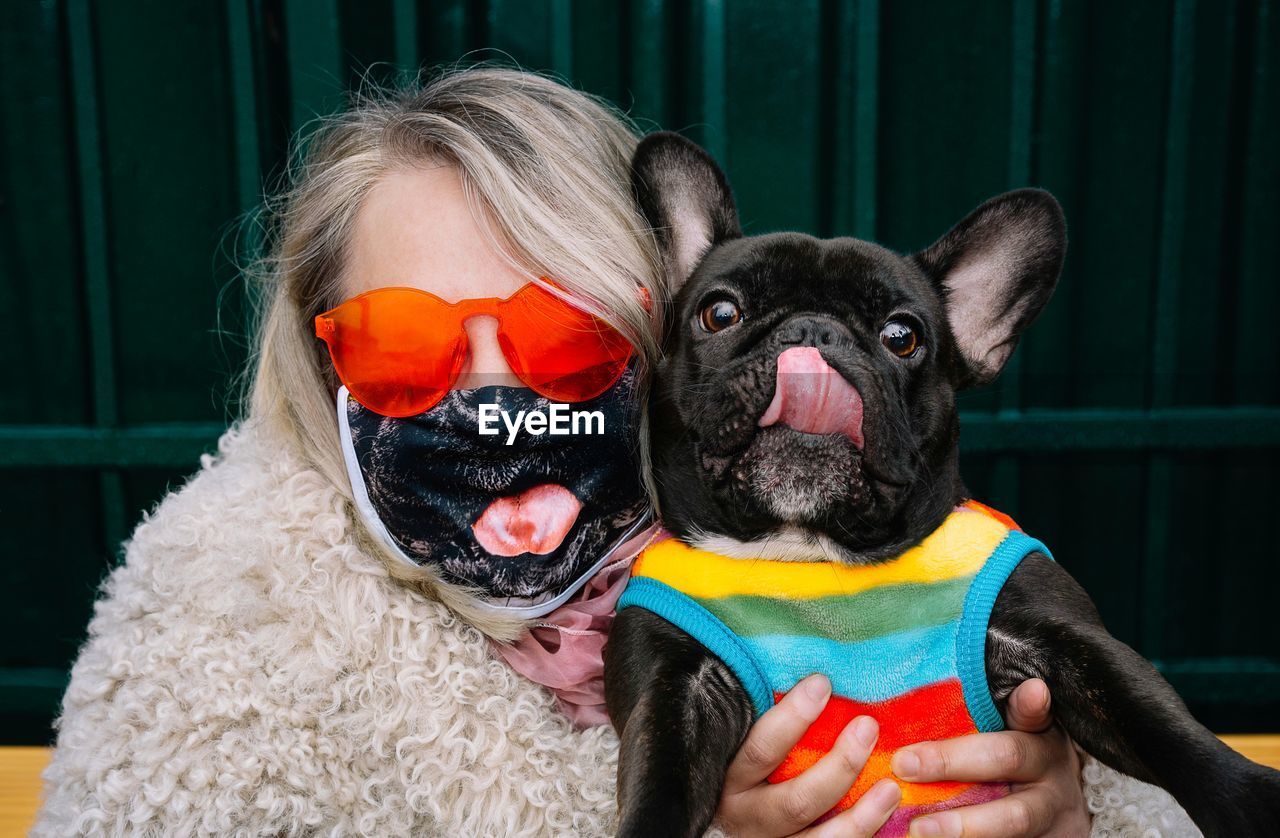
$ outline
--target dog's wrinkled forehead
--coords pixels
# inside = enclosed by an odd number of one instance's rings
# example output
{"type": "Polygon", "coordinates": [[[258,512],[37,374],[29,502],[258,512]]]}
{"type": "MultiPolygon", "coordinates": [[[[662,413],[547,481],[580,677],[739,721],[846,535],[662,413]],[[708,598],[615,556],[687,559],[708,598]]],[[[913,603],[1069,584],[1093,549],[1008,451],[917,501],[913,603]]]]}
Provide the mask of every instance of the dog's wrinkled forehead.
{"type": "Polygon", "coordinates": [[[683,310],[695,309],[707,298],[721,292],[741,298],[737,302],[760,313],[789,314],[805,311],[851,316],[868,325],[896,310],[906,309],[924,321],[935,322],[944,315],[937,289],[913,262],[878,244],[853,238],[819,239],[799,233],[777,233],[727,241],[710,250],[680,295],[683,310]]]}

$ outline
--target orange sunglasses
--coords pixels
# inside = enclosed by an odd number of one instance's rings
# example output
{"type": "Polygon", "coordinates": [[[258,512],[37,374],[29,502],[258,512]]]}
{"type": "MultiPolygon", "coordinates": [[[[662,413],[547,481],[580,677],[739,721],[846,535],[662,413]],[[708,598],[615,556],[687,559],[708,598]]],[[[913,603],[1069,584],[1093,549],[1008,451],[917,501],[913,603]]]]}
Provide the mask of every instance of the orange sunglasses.
{"type": "Polygon", "coordinates": [[[358,402],[382,415],[401,418],[421,413],[435,406],[453,386],[466,359],[467,339],[463,323],[474,315],[491,315],[499,321],[497,336],[503,354],[518,378],[535,392],[557,402],[578,402],[596,397],[613,385],[621,376],[634,350],[629,341],[609,324],[559,298],[537,284],[528,283],[506,298],[479,298],[450,303],[429,292],[410,287],[385,287],[362,293],[315,317],[315,334],[326,343],[339,378],[358,402]]]}

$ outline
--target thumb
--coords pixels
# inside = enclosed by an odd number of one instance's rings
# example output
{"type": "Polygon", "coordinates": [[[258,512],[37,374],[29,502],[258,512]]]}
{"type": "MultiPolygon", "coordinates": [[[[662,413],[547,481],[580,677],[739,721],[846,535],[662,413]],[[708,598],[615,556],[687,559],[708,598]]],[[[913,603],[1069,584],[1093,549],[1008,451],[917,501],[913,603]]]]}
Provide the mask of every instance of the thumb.
{"type": "Polygon", "coordinates": [[[1006,714],[1008,727],[1014,730],[1033,733],[1041,732],[1049,728],[1053,722],[1051,711],[1051,696],[1047,685],[1042,679],[1034,678],[1023,682],[1011,694],[1008,702],[1006,714]]]}

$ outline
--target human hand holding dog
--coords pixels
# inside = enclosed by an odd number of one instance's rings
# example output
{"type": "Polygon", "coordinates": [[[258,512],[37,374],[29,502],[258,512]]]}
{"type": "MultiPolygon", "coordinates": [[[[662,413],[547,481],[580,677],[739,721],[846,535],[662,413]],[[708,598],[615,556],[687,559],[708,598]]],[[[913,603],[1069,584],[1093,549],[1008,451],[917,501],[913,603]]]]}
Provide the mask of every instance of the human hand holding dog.
{"type": "Polygon", "coordinates": [[[910,833],[913,838],[940,838],[963,835],[967,838],[1003,838],[1007,836],[1087,836],[1092,826],[1081,788],[1079,758],[1063,729],[1053,724],[1049,688],[1041,679],[1031,679],[1020,684],[1010,696],[1007,711],[1008,730],[920,743],[900,749],[891,762],[893,773],[901,779],[916,782],[958,781],[963,782],[1009,781],[1013,788],[1012,794],[992,802],[950,810],[914,819],[910,833]]]}
{"type": "Polygon", "coordinates": [[[869,838],[888,820],[902,798],[900,788],[891,780],[882,780],[866,792],[854,806],[822,824],[808,826],[833,806],[854,784],[874,746],[880,729],[873,718],[861,715],[845,727],[832,750],[801,775],[774,785],[766,780],[823,710],[831,694],[831,682],[822,674],[807,677],[756,721],[730,764],[714,823],[734,838],[753,836],[773,838],[796,835],[806,838],[869,838]]]}
{"type": "MultiPolygon", "coordinates": [[[[1010,781],[1014,793],[999,800],[916,819],[911,835],[996,837],[1031,835],[1078,836],[1089,834],[1090,820],[1082,793],[1078,755],[1061,729],[1053,725],[1049,690],[1041,679],[1030,679],[1014,690],[1008,702],[1007,731],[922,743],[897,752],[916,755],[920,766],[908,772],[904,757],[894,755],[893,768],[901,779],[921,782],[1010,781]]],[[[890,781],[882,781],[838,817],[817,826],[807,826],[836,802],[856,780],[876,740],[860,743],[855,735],[857,720],[849,724],[832,753],[799,777],[776,785],[765,781],[824,707],[830,694],[829,682],[819,675],[808,678],[754,725],[729,768],[715,823],[732,836],[870,836],[888,819],[901,799],[900,790],[890,781]]]]}

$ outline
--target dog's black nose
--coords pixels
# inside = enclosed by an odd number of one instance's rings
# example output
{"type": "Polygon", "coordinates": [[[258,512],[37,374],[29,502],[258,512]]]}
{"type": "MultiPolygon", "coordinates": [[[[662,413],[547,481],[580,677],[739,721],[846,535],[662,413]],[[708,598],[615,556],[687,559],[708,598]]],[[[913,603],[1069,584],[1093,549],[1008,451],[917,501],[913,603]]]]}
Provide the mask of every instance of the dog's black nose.
{"type": "Polygon", "coordinates": [[[847,326],[835,318],[823,315],[806,313],[794,316],[786,320],[775,332],[777,340],[784,345],[824,347],[838,345],[849,345],[854,342],[853,335],[847,326]]]}

